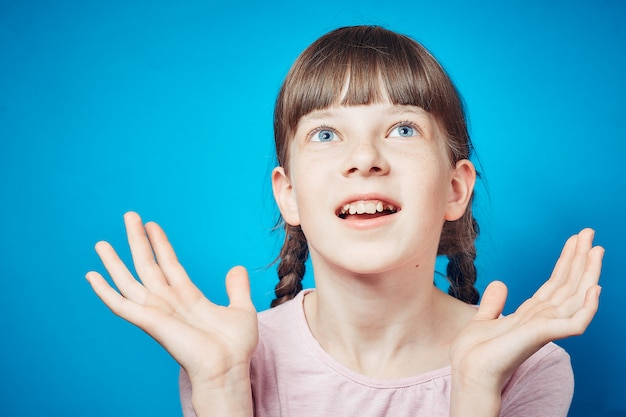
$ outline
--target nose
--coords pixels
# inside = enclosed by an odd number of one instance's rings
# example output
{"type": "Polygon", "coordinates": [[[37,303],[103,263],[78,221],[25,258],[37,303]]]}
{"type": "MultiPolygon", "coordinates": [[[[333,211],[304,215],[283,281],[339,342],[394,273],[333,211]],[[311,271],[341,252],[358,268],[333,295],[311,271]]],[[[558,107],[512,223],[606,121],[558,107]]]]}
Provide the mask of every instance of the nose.
{"type": "Polygon", "coordinates": [[[346,165],[344,172],[345,176],[358,175],[368,176],[375,175],[383,175],[389,172],[389,164],[380,148],[382,144],[378,144],[373,141],[362,141],[354,143],[347,158],[346,165]]]}

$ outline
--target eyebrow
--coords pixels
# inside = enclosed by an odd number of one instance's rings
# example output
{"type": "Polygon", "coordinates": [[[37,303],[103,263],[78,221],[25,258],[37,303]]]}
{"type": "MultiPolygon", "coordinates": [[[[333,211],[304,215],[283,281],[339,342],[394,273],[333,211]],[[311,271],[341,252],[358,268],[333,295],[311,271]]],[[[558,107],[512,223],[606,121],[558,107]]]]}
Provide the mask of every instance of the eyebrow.
{"type": "Polygon", "coordinates": [[[337,112],[329,109],[324,109],[326,110],[315,110],[301,117],[300,121],[305,120],[310,120],[314,121],[315,120],[327,118],[337,116],[337,112]]]}
{"type": "Polygon", "coordinates": [[[429,113],[420,107],[411,105],[394,105],[387,113],[391,115],[397,115],[407,113],[411,113],[419,116],[423,116],[429,113]]]}
{"type": "MultiPolygon", "coordinates": [[[[423,116],[429,113],[420,107],[411,105],[394,105],[384,112],[390,115],[398,115],[406,113],[411,113],[419,116],[423,116]]],[[[324,109],[320,110],[315,110],[303,116],[302,116],[301,120],[311,121],[338,116],[338,112],[334,110],[330,109],[324,109]]]]}

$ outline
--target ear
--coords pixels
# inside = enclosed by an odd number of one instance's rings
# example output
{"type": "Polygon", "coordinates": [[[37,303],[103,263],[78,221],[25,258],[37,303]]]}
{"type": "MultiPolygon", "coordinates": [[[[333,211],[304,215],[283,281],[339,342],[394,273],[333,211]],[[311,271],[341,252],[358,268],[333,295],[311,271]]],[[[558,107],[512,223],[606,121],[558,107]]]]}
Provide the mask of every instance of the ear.
{"type": "Polygon", "coordinates": [[[458,220],[464,213],[471,199],[476,179],[476,171],[474,166],[468,159],[462,159],[456,163],[456,166],[452,170],[449,193],[445,216],[445,220],[451,221],[458,220]]]}
{"type": "Polygon", "coordinates": [[[275,167],[272,172],[272,187],[274,197],[283,218],[290,226],[298,226],[300,223],[295,190],[283,167],[275,167]]]}

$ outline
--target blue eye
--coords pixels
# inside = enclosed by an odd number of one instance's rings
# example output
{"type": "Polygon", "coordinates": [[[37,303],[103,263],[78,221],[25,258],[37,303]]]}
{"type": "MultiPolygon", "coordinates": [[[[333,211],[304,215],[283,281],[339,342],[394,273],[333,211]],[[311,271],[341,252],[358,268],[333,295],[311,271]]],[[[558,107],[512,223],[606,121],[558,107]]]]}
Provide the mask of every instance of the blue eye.
{"type": "Polygon", "coordinates": [[[325,142],[333,141],[335,138],[335,134],[332,130],[326,129],[322,129],[315,133],[312,138],[312,141],[325,142]]]}
{"type": "Polygon", "coordinates": [[[389,136],[392,137],[410,137],[415,136],[415,130],[412,126],[408,125],[400,125],[395,128],[394,128],[389,136]]]}

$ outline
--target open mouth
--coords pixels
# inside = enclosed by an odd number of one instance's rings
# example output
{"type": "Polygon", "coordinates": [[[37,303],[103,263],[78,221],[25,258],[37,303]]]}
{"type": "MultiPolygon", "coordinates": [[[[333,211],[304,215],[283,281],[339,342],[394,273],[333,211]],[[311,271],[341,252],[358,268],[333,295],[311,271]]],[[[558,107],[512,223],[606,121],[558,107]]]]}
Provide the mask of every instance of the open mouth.
{"type": "Polygon", "coordinates": [[[379,200],[360,200],[349,203],[347,203],[338,209],[336,213],[339,218],[346,219],[350,217],[357,216],[364,219],[369,218],[375,218],[395,213],[399,210],[395,205],[379,200]]]}

